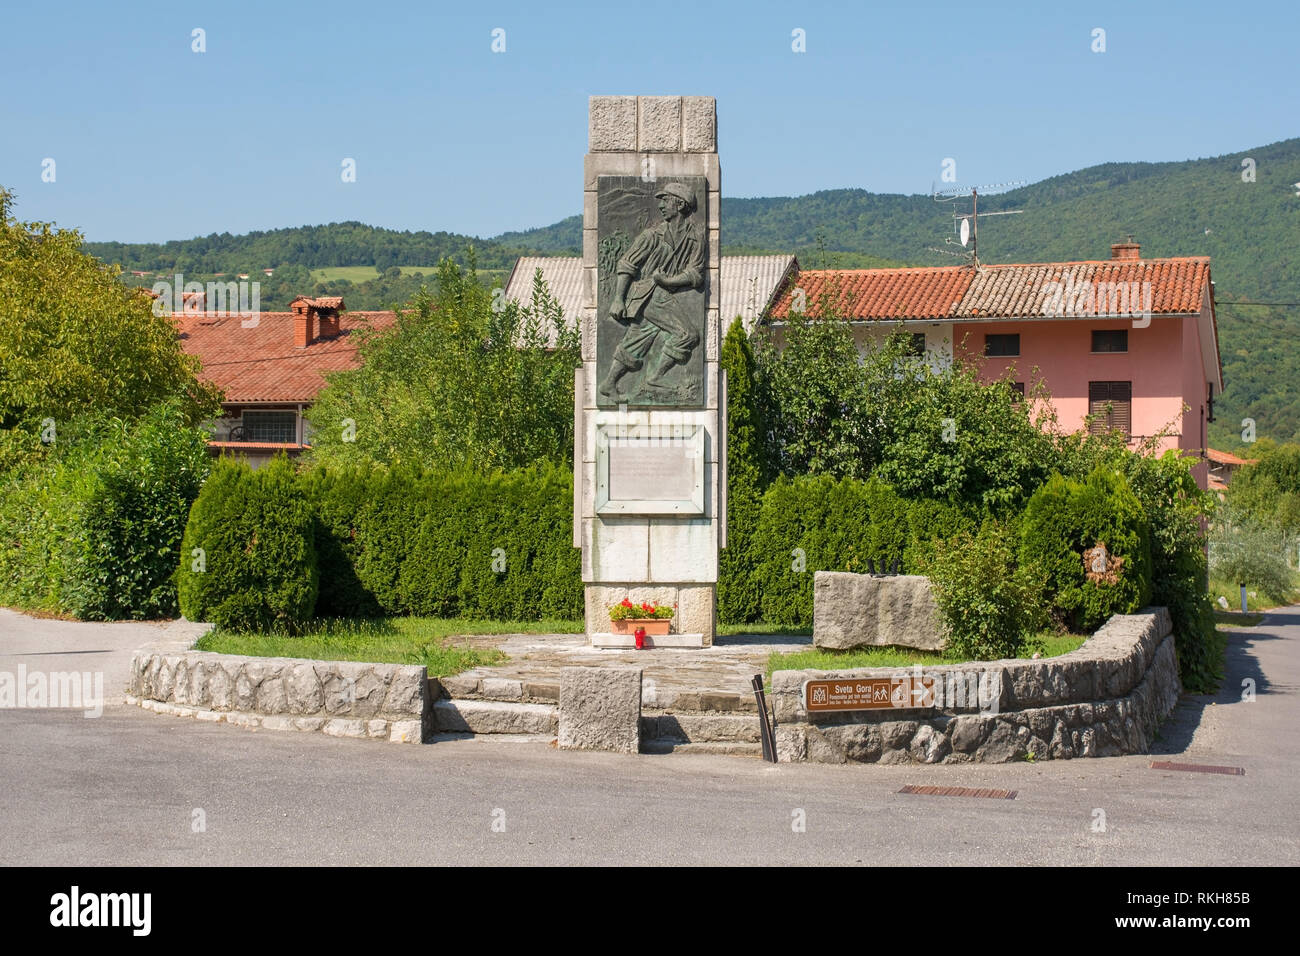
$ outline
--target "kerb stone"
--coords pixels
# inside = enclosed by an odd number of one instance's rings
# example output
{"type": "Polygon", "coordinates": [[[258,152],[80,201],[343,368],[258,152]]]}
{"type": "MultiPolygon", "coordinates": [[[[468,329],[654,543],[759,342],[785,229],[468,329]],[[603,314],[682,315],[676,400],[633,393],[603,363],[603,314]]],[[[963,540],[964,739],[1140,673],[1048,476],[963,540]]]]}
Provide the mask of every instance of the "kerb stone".
{"type": "Polygon", "coordinates": [[[597,750],[634,754],[639,752],[642,681],[642,670],[637,668],[570,667],[561,669],[558,746],[562,749],[597,750]]]}

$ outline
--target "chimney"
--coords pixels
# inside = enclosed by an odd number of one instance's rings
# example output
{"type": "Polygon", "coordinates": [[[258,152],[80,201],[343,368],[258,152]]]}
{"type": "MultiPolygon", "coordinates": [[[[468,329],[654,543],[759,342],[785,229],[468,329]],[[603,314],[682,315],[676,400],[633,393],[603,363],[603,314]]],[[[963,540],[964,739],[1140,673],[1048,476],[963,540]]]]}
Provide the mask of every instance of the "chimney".
{"type": "Polygon", "coordinates": [[[1140,259],[1140,244],[1133,241],[1131,235],[1127,242],[1115,243],[1111,245],[1111,260],[1136,260],[1140,259]]]}
{"type": "Polygon", "coordinates": [[[319,334],[321,338],[334,338],[340,333],[339,319],[339,314],[337,309],[321,309],[318,311],[319,319],[319,334]]]}
{"type": "Polygon", "coordinates": [[[316,338],[315,326],[316,322],[315,310],[309,306],[307,299],[299,297],[291,303],[294,326],[294,348],[305,348],[314,342],[316,338]]]}

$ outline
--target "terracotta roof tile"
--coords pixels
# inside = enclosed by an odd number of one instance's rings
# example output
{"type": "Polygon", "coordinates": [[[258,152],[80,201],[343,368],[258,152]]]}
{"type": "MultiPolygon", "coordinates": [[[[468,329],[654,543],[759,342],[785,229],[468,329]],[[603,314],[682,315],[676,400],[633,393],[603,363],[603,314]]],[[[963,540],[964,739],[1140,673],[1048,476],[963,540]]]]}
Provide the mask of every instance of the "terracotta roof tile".
{"type": "Polygon", "coordinates": [[[364,327],[387,328],[396,320],[393,312],[348,312],[340,315],[340,336],[318,341],[300,350],[293,345],[294,315],[290,312],[263,312],[256,326],[244,327],[245,318],[238,315],[187,314],[175,317],[184,350],[202,360],[201,376],[222,389],[227,403],[268,402],[312,402],[325,384],[326,373],[358,367],[356,330],[364,327]]]}
{"type": "Polygon", "coordinates": [[[1206,448],[1206,454],[1210,461],[1220,464],[1224,464],[1236,466],[1254,465],[1258,463],[1258,459],[1244,459],[1232,454],[1211,448],[1206,448]]]}
{"type": "Polygon", "coordinates": [[[828,295],[845,316],[857,320],[1014,318],[1089,313],[1093,308],[1104,313],[1119,305],[1124,312],[1145,310],[1145,283],[1149,282],[1152,314],[1192,314],[1200,311],[1203,293],[1211,275],[1209,257],[1001,265],[853,270],[804,270],[791,282],[771,312],[774,319],[788,319],[797,290],[803,289],[808,315],[820,314],[823,297],[828,295]],[[1131,291],[1138,302],[1124,298],[1131,291]]]}

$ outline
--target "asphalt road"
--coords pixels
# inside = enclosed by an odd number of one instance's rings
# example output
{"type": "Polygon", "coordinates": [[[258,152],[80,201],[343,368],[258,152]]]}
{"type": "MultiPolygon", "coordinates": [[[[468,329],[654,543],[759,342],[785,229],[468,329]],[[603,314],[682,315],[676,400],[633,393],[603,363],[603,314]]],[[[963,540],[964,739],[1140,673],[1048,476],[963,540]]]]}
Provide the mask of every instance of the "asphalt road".
{"type": "MultiPolygon", "coordinates": [[[[696,755],[626,756],[561,752],[536,744],[467,741],[411,746],[204,724],[109,702],[98,719],[70,710],[0,708],[0,863],[77,865],[474,864],[872,864],[1294,865],[1300,861],[1300,822],[1292,796],[1300,775],[1296,688],[1300,680],[1300,607],[1268,614],[1260,626],[1233,633],[1227,679],[1217,697],[1187,697],[1162,729],[1156,758],[1244,767],[1244,776],[1152,770],[1147,756],[993,765],[917,766],[767,765],[753,758],[696,755]],[[898,794],[906,784],[1003,788],[1019,792],[1014,801],[898,794]],[[1244,678],[1254,681],[1255,700],[1242,700],[1244,678]]],[[[0,609],[0,672],[103,669],[106,692],[120,696],[132,648],[161,636],[158,624],[91,625],[32,619],[0,609]]]]}

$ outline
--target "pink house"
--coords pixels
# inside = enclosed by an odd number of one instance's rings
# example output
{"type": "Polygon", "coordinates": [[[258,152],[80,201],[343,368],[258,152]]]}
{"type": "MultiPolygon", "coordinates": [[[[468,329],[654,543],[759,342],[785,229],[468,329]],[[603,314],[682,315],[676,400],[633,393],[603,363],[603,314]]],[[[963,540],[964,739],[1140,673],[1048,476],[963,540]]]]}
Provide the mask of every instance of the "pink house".
{"type": "Polygon", "coordinates": [[[1159,448],[1177,448],[1200,459],[1194,469],[1200,487],[1207,486],[1207,424],[1223,386],[1209,257],[1142,259],[1137,242],[1113,244],[1109,261],[833,271],[802,271],[788,286],[771,312],[770,326],[778,344],[792,311],[816,315],[828,299],[849,322],[860,347],[902,326],[913,338],[914,348],[942,364],[956,356],[976,360],[988,381],[1011,376],[1021,389],[1043,380],[1062,429],[1082,429],[1092,415],[1092,429],[1120,428],[1133,445],[1168,428],[1159,448]]]}

